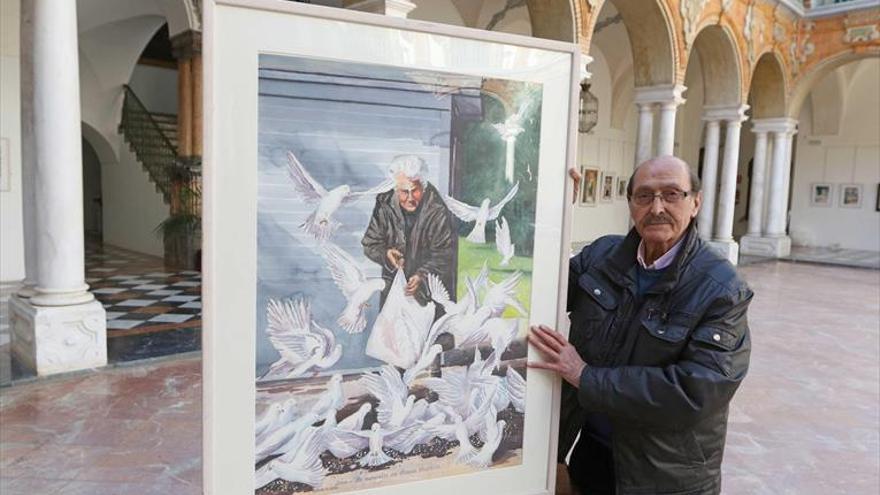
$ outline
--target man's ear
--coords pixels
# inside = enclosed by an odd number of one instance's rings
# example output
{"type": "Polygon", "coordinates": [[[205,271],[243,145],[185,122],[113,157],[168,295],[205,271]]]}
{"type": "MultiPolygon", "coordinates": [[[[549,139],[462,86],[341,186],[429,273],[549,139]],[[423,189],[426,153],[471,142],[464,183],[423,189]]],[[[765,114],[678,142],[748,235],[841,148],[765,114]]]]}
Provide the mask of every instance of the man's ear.
{"type": "Polygon", "coordinates": [[[695,218],[698,214],[699,211],[702,204],[703,197],[702,195],[702,191],[698,191],[700,192],[697,192],[694,198],[695,206],[694,210],[692,213],[691,218],[695,218]]]}

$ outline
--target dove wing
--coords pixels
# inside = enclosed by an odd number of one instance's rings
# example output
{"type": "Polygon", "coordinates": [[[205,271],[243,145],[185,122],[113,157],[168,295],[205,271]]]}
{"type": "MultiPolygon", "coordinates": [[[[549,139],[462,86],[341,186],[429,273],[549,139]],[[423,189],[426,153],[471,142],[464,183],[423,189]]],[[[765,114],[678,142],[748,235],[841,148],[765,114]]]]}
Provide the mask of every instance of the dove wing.
{"type": "Polygon", "coordinates": [[[288,173],[294,184],[294,188],[303,196],[305,200],[311,202],[318,201],[327,194],[327,190],[312,177],[292,152],[287,152],[288,162],[288,173]]]}
{"type": "Polygon", "coordinates": [[[315,349],[324,346],[322,339],[310,331],[310,311],[308,303],[301,301],[289,301],[281,302],[270,298],[267,308],[267,316],[268,324],[266,332],[269,339],[277,351],[289,361],[296,363],[302,362],[310,358],[315,349]]]}
{"type": "Polygon", "coordinates": [[[438,276],[433,273],[427,273],[427,282],[430,295],[433,300],[445,306],[451,302],[448,291],[438,276]]]}
{"type": "Polygon", "coordinates": [[[488,216],[487,220],[492,220],[497,219],[499,215],[504,206],[517,194],[518,190],[518,181],[510,190],[504,198],[498,203],[494,205],[489,209],[488,216]]]}
{"type": "Polygon", "coordinates": [[[395,183],[394,180],[389,178],[374,187],[364,191],[350,192],[343,200],[344,204],[355,201],[365,196],[381,194],[390,190],[394,187],[395,183]]]}
{"type": "Polygon", "coordinates": [[[455,199],[450,196],[445,196],[445,202],[450,211],[458,217],[461,221],[467,222],[476,221],[479,208],[467,204],[455,199]]]}
{"type": "Polygon", "coordinates": [[[496,246],[498,251],[504,256],[510,251],[511,243],[509,226],[506,221],[506,219],[502,216],[498,222],[496,222],[496,246]]]}
{"type": "Polygon", "coordinates": [[[348,299],[360,286],[366,282],[366,279],[353,257],[336,245],[329,242],[323,246],[323,253],[332,277],[337,286],[348,299]]]}
{"type": "Polygon", "coordinates": [[[387,424],[390,420],[394,410],[395,405],[400,406],[406,401],[406,386],[402,384],[402,379],[398,378],[404,390],[402,393],[399,387],[394,381],[390,374],[399,374],[393,366],[387,365],[381,369],[379,373],[371,373],[363,376],[361,379],[365,387],[369,392],[380,401],[376,409],[380,424],[387,424]]]}

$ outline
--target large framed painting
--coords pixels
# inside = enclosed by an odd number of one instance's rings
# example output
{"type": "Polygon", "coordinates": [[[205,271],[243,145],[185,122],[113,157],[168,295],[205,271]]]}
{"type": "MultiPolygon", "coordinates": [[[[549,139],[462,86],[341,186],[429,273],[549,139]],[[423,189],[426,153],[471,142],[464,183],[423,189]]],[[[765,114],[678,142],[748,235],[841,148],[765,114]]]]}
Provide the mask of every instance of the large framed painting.
{"type": "Polygon", "coordinates": [[[526,360],[541,358],[525,344],[528,326],[543,323],[564,329],[570,186],[565,177],[575,155],[578,51],[575,45],[423,23],[282,1],[216,0],[205,5],[206,145],[204,176],[204,288],[205,488],[211,494],[364,493],[368,494],[459,493],[552,494],[555,476],[559,381],[544,372],[527,371],[526,360]]]}

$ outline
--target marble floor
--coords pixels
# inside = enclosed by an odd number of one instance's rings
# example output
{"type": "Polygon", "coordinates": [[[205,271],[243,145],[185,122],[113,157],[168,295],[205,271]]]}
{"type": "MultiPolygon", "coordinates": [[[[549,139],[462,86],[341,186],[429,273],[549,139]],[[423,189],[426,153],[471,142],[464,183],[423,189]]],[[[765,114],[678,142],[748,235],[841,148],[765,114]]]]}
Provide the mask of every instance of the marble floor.
{"type": "MultiPolygon", "coordinates": [[[[784,262],[765,262],[740,268],[756,293],[750,312],[753,348],[750,373],[732,404],[724,470],[724,494],[869,495],[880,491],[880,271],[784,262]]],[[[177,357],[145,363],[129,363],[100,371],[33,382],[0,389],[0,493],[7,495],[42,493],[83,494],[201,494],[201,399],[200,360],[196,357],[177,357]]]]}

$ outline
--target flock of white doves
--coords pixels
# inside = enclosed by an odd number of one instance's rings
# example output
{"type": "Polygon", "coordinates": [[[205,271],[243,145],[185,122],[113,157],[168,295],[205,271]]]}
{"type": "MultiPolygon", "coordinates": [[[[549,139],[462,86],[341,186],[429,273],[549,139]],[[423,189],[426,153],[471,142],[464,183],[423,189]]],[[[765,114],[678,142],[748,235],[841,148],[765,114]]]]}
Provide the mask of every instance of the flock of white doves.
{"type": "MultiPolygon", "coordinates": [[[[332,376],[325,392],[307,409],[298,407],[294,398],[271,404],[256,424],[256,460],[277,456],[256,471],[256,489],[278,479],[318,486],[326,474],[319,455],[327,450],[338,458],[346,458],[368,449],[358,462],[363,467],[381,466],[393,460],[383,450],[384,445],[406,455],[416,447],[437,437],[460,442],[456,462],[487,468],[503,437],[505,422],[497,419],[497,414],[512,404],[518,412],[524,412],[525,380],[510,366],[504,376],[495,375],[501,356],[519,332],[517,320],[500,317],[508,305],[523,315],[527,313],[514,295],[522,274],[518,270],[499,283],[491,282],[486,262],[476,279],[466,278],[467,294],[455,303],[439,277],[430,273],[426,281],[432,300],[443,307],[445,314],[435,322],[424,322],[430,326],[418,360],[402,374],[392,365],[360,377],[363,386],[378,400],[377,420],[368,431],[363,429],[365,416],[373,409],[370,403],[363,404],[357,411],[337,423],[337,412],[345,403],[339,373],[332,376]],[[436,341],[444,332],[452,335],[457,349],[490,341],[494,350],[484,361],[477,348],[471,366],[443,369],[441,377],[423,378],[420,383],[437,394],[438,401],[417,400],[409,391],[418,374],[430,366],[442,349],[436,341]],[[477,432],[484,446],[476,449],[469,439],[477,432]]],[[[292,153],[288,153],[290,175],[303,201],[319,204],[301,227],[319,240],[333,280],[348,302],[336,322],[349,333],[362,332],[366,326],[365,309],[374,293],[384,289],[384,279],[366,277],[350,254],[326,239],[339,225],[331,216],[342,204],[392,189],[391,180],[365,192],[352,192],[346,184],[328,192],[312,178],[292,153]]],[[[292,378],[335,365],[343,353],[332,332],[312,319],[308,300],[269,300],[267,308],[267,335],[281,357],[264,376],[292,378]]],[[[516,183],[502,200],[492,207],[488,198],[477,208],[447,196],[446,204],[461,220],[477,222],[467,239],[484,244],[486,221],[498,219],[502,208],[519,191],[516,183]]],[[[504,267],[514,255],[507,223],[503,217],[496,224],[496,242],[504,267]]]]}

